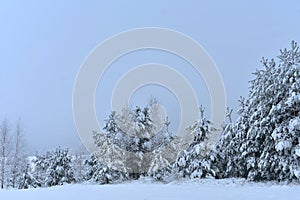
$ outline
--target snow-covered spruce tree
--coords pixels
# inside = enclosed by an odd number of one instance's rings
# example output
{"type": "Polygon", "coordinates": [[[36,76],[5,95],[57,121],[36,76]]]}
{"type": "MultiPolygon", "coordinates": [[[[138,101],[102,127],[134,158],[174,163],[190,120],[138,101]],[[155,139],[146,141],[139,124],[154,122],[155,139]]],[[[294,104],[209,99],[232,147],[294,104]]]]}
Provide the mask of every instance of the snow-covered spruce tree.
{"type": "MultiPolygon", "coordinates": [[[[138,114],[142,116],[139,118],[133,117],[133,121],[138,126],[135,126],[136,133],[134,139],[138,143],[138,147],[134,160],[130,156],[127,160],[131,161],[132,160],[137,161],[137,163],[129,163],[130,168],[139,167],[134,171],[138,171],[143,168],[144,173],[138,173],[135,178],[137,178],[141,175],[153,175],[157,170],[169,165],[170,164],[170,160],[174,160],[174,153],[176,149],[175,144],[169,145],[174,138],[173,133],[169,129],[169,124],[168,117],[164,122],[163,120],[159,121],[160,116],[155,112],[158,112],[157,104],[153,103],[154,104],[150,104],[150,109],[147,107],[143,109],[142,113],[138,114]]],[[[140,111],[136,108],[134,117],[140,111]]]]}
{"type": "Polygon", "coordinates": [[[131,111],[130,108],[124,108],[121,114],[117,114],[113,111],[107,120],[104,128],[106,135],[113,143],[117,145],[121,148],[133,152],[150,152],[158,148],[158,146],[170,139],[171,135],[161,131],[162,130],[168,131],[169,130],[163,129],[165,125],[163,119],[159,116],[157,105],[153,103],[151,105],[144,108],[137,107],[131,111]],[[155,141],[159,136],[161,140],[164,135],[164,140],[155,141]]]}
{"type": "Polygon", "coordinates": [[[225,155],[228,159],[228,163],[225,175],[227,177],[244,177],[248,179],[257,181],[264,180],[274,180],[283,181],[300,180],[300,146],[299,142],[300,136],[300,53],[297,43],[293,41],[291,50],[283,49],[278,57],[280,63],[276,64],[274,59],[270,60],[263,59],[262,62],[264,69],[258,70],[254,73],[255,77],[250,83],[250,90],[247,99],[241,100],[241,107],[239,111],[240,116],[235,125],[235,133],[229,144],[225,143],[223,146],[225,151],[225,155]]]}
{"type": "Polygon", "coordinates": [[[211,129],[208,136],[211,143],[207,142],[208,144],[208,148],[203,152],[201,160],[200,159],[201,166],[199,166],[202,171],[201,172],[203,173],[202,177],[206,177],[208,176],[216,178],[222,178],[228,162],[228,159],[223,151],[227,149],[227,144],[231,141],[233,133],[234,134],[235,134],[234,130],[234,126],[232,122],[231,115],[233,110],[228,108],[227,109],[226,117],[228,118],[229,122],[222,127],[222,133],[218,136],[216,135],[218,130],[213,127],[211,129]],[[216,134],[210,134],[212,133],[212,132],[216,134]],[[216,136],[218,137],[216,140],[216,136]]]}
{"type": "MultiPolygon", "coordinates": [[[[171,159],[172,153],[165,153],[171,156],[159,157],[156,154],[156,150],[162,147],[173,139],[172,133],[168,129],[169,122],[165,123],[158,120],[160,117],[156,116],[158,112],[157,105],[153,104],[144,108],[137,107],[132,110],[128,108],[123,109],[123,112],[119,115],[114,112],[113,111],[107,120],[104,128],[105,134],[96,132],[94,134],[94,142],[98,148],[94,154],[100,161],[100,163],[105,164],[110,170],[119,170],[126,174],[122,176],[134,179],[138,178],[157,168],[162,162],[167,163],[171,159]],[[151,117],[155,117],[153,121],[151,117]]],[[[172,147],[164,148],[164,151],[171,151],[172,147]]]]}
{"type": "Polygon", "coordinates": [[[118,115],[114,112],[110,115],[108,120],[106,122],[104,129],[108,138],[115,144],[124,149],[128,151],[135,152],[147,152],[152,151],[153,147],[150,141],[155,132],[153,131],[152,121],[150,117],[150,112],[148,106],[143,109],[137,106],[134,110],[131,110],[129,114],[130,120],[127,119],[128,117],[127,109],[124,108],[123,115],[118,115]],[[126,129],[122,129],[122,127],[126,129]]]}
{"type": "Polygon", "coordinates": [[[32,174],[31,171],[30,163],[27,163],[27,164],[23,171],[22,169],[22,174],[21,178],[19,178],[17,187],[19,188],[17,189],[23,189],[34,188],[41,187],[40,183],[38,182],[32,174]]]}
{"type": "MultiPolygon", "coordinates": [[[[128,176],[127,170],[124,163],[124,153],[118,145],[114,145],[110,137],[105,134],[94,131],[93,136],[94,142],[98,150],[92,153],[90,157],[85,163],[88,169],[86,175],[86,179],[102,184],[113,183],[122,181],[127,180],[128,176]]],[[[114,123],[114,119],[109,122],[114,123]]]]}
{"type": "Polygon", "coordinates": [[[64,150],[60,148],[57,148],[56,150],[52,152],[48,152],[44,155],[38,155],[34,161],[35,168],[33,173],[34,177],[39,184],[39,185],[44,186],[48,186],[62,185],[65,183],[70,183],[75,181],[73,171],[71,164],[72,160],[70,155],[68,155],[68,150],[64,150]]]}
{"type": "Polygon", "coordinates": [[[200,109],[201,115],[200,119],[191,126],[187,128],[194,137],[193,141],[190,145],[177,160],[174,167],[181,177],[186,177],[195,178],[197,177],[202,178],[208,176],[216,176],[216,172],[211,166],[210,160],[215,160],[212,158],[206,159],[210,152],[210,148],[207,145],[208,139],[212,133],[215,130],[211,122],[203,116],[204,109],[201,105],[200,109]]]}
{"type": "Polygon", "coordinates": [[[173,168],[174,160],[176,160],[178,155],[176,152],[177,152],[181,149],[186,149],[184,148],[188,146],[187,145],[180,137],[178,137],[168,130],[168,129],[170,122],[167,117],[166,119],[163,128],[157,133],[155,139],[154,137],[153,142],[157,148],[157,149],[152,152],[153,154],[147,174],[147,175],[152,177],[160,181],[168,181],[172,179],[173,177],[173,168]]]}
{"type": "Polygon", "coordinates": [[[42,155],[37,154],[33,160],[32,159],[33,166],[34,166],[32,170],[32,174],[36,181],[38,186],[40,187],[44,187],[45,185],[46,174],[48,167],[49,169],[50,163],[50,152],[46,152],[46,154],[42,155]]]}
{"type": "Polygon", "coordinates": [[[86,160],[85,164],[87,167],[87,171],[85,176],[86,180],[94,182],[101,184],[105,184],[116,183],[124,181],[128,179],[128,175],[122,171],[118,170],[117,168],[111,167],[106,164],[105,164],[100,160],[98,155],[94,154],[91,154],[89,158],[89,159],[86,160]]]}
{"type": "Polygon", "coordinates": [[[233,110],[228,108],[227,107],[226,117],[228,120],[223,129],[214,147],[210,153],[209,157],[204,158],[211,164],[211,168],[214,168],[215,174],[215,178],[221,178],[225,176],[226,170],[226,169],[231,170],[232,167],[236,167],[233,165],[236,164],[231,162],[232,155],[234,155],[234,150],[230,145],[234,136],[236,133],[235,126],[232,121],[231,115],[233,110]]]}
{"type": "MultiPolygon", "coordinates": [[[[153,137],[153,125],[152,121],[150,117],[150,111],[149,107],[145,107],[144,110],[137,106],[132,112],[132,119],[134,123],[135,129],[135,136],[141,139],[140,143],[143,143],[145,139],[149,139],[152,135],[153,137]]],[[[142,148],[141,146],[140,148],[142,148]]]]}
{"type": "Polygon", "coordinates": [[[70,155],[68,155],[68,150],[64,150],[60,148],[57,148],[51,155],[49,159],[50,159],[50,165],[46,173],[47,176],[45,180],[47,186],[63,185],[65,183],[70,183],[75,181],[74,176],[73,170],[71,166],[72,159],[70,155]]]}

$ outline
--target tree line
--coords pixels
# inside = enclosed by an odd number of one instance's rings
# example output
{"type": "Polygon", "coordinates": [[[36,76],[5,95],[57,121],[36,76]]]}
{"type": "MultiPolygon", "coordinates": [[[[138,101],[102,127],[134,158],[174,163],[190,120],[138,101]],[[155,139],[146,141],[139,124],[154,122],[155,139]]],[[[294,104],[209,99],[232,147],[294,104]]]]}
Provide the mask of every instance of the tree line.
{"type": "Polygon", "coordinates": [[[24,168],[26,158],[25,149],[24,147],[25,143],[22,125],[20,119],[16,122],[15,126],[12,127],[8,120],[4,119],[0,126],[0,165],[0,180],[1,188],[10,187],[16,187],[17,183],[18,183],[22,173],[22,169],[24,168]]]}
{"type": "Polygon", "coordinates": [[[250,81],[248,97],[241,97],[239,101],[238,119],[233,123],[231,116],[233,110],[227,109],[227,120],[215,145],[208,144],[215,130],[212,122],[204,116],[204,107],[199,108],[200,118],[186,129],[193,138],[191,143],[186,146],[185,150],[178,154],[171,154],[182,144],[180,139],[170,131],[168,119],[161,119],[158,114],[157,100],[152,99],[147,107],[126,108],[120,113],[112,112],[106,121],[104,130],[93,132],[94,143],[98,150],[90,154],[84,154],[70,155],[68,150],[60,148],[42,155],[37,155],[30,159],[25,159],[22,150],[22,128],[19,120],[13,131],[10,127],[7,120],[3,121],[1,127],[1,169],[0,173],[1,188],[13,187],[18,188],[45,187],[67,183],[93,182],[101,184],[117,183],[127,180],[137,179],[143,176],[151,177],[156,180],[166,182],[182,177],[195,178],[201,178],[212,177],[217,179],[224,178],[244,178],[251,181],[267,181],[300,182],[300,57],[299,46],[293,41],[290,49],[283,49],[277,58],[268,60],[263,58],[261,62],[263,67],[254,73],[254,79],[250,81]],[[124,151],[131,152],[124,155],[124,151]],[[13,139],[9,138],[14,135],[13,139]]]}

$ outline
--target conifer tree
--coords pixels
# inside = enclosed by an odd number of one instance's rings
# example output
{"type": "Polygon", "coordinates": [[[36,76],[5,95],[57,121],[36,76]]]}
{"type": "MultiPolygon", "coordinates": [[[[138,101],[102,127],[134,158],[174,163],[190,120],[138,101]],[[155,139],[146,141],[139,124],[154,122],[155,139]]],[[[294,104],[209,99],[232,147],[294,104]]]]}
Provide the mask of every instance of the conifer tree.
{"type": "Polygon", "coordinates": [[[229,136],[231,141],[221,145],[224,149],[224,155],[228,163],[225,175],[227,177],[244,177],[250,180],[274,180],[283,181],[287,180],[300,179],[300,153],[299,155],[300,117],[300,54],[298,44],[293,41],[290,49],[281,50],[278,57],[279,61],[263,59],[262,62],[264,69],[258,70],[254,73],[255,78],[250,83],[250,90],[247,98],[242,99],[240,103],[239,117],[234,127],[235,134],[229,136]]]}

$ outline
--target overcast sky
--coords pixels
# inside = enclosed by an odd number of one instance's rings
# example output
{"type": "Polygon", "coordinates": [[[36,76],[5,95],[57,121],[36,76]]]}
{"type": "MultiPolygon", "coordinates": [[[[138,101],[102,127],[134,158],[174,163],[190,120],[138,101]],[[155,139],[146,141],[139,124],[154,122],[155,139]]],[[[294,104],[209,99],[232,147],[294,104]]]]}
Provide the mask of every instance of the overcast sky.
{"type": "MultiPolygon", "coordinates": [[[[226,90],[228,106],[237,109],[239,96],[247,95],[248,81],[253,78],[251,74],[255,69],[261,67],[260,60],[262,56],[269,58],[277,56],[280,48],[289,47],[291,40],[300,41],[300,2],[287,0],[280,3],[273,1],[185,1],[175,0],[163,1],[159,0],[143,1],[87,1],[22,1],[7,0],[0,3],[0,101],[0,120],[7,118],[12,124],[20,117],[24,126],[28,144],[32,149],[39,150],[51,149],[60,146],[75,149],[81,144],[73,121],[72,108],[72,94],[74,81],[80,66],[91,50],[97,45],[110,36],[129,29],[145,27],[160,27],[174,29],[191,37],[204,47],[216,64],[222,76],[226,90]]],[[[103,120],[109,111],[110,93],[114,85],[110,78],[117,74],[122,75],[119,66],[123,66],[127,69],[135,65],[151,62],[157,62],[176,66],[175,68],[187,77],[194,89],[197,90],[200,103],[207,104],[210,98],[202,82],[201,77],[195,78],[192,70],[177,57],[163,52],[151,51],[144,51],[133,54],[121,59],[111,67],[101,81],[102,85],[96,95],[96,102],[104,102],[96,105],[99,121],[103,120]]],[[[169,110],[177,106],[176,98],[164,88],[155,86],[144,88],[134,94],[131,104],[142,104],[146,102],[147,92],[155,95],[164,104],[169,104],[169,110]]],[[[179,118],[175,113],[171,119],[176,122],[179,118]]]]}

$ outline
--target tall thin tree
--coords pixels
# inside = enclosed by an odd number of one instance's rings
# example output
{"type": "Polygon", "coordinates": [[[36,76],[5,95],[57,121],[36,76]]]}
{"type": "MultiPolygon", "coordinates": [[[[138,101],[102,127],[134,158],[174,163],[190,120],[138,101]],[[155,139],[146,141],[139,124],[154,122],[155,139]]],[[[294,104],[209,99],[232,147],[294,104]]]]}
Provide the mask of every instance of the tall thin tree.
{"type": "Polygon", "coordinates": [[[13,188],[17,187],[17,182],[18,176],[20,176],[22,166],[23,164],[25,168],[24,144],[24,140],[23,129],[20,118],[19,118],[16,124],[15,130],[15,134],[13,144],[13,153],[11,171],[11,180],[10,178],[11,185],[13,188]]]}
{"type": "Polygon", "coordinates": [[[4,119],[2,122],[0,129],[0,155],[1,161],[0,176],[1,186],[2,190],[5,186],[6,188],[6,178],[8,167],[8,160],[10,152],[10,141],[9,134],[10,130],[9,123],[7,119],[4,119]]]}

